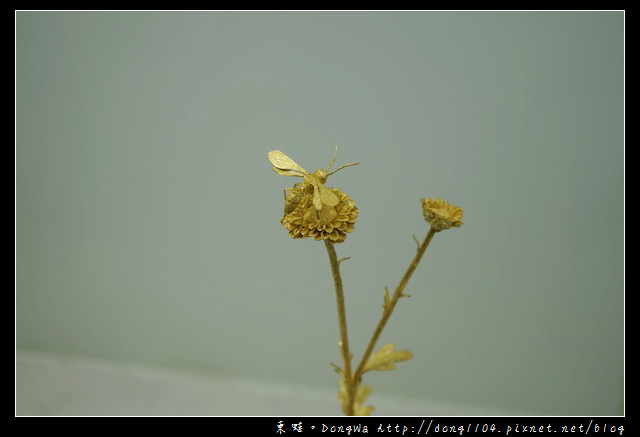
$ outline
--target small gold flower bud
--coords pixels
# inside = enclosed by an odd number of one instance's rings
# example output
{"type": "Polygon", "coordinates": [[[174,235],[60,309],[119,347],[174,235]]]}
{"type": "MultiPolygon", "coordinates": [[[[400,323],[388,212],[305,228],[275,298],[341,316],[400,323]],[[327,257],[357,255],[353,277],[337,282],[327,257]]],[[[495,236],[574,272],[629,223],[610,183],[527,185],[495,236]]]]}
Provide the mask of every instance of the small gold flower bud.
{"type": "Polygon", "coordinates": [[[435,199],[431,198],[426,199],[421,199],[424,218],[436,231],[439,231],[455,227],[460,227],[462,224],[463,209],[452,205],[440,198],[435,199]]]}

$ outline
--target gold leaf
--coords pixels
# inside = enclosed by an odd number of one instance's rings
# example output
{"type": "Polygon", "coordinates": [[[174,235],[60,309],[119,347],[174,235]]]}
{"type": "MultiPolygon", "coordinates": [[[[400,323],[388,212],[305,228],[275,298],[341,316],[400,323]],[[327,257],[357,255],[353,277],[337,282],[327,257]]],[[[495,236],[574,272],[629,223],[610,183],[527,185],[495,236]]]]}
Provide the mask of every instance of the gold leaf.
{"type": "Polygon", "coordinates": [[[333,363],[329,363],[333,368],[336,373],[341,374],[343,373],[343,371],[340,367],[333,363]]]}
{"type": "Polygon", "coordinates": [[[404,361],[411,359],[413,355],[409,350],[404,350],[394,351],[395,345],[394,343],[389,343],[374,353],[367,362],[362,373],[372,370],[391,370],[395,369],[395,362],[404,361]]]}
{"type": "Polygon", "coordinates": [[[374,407],[369,405],[365,406],[361,406],[357,405],[354,409],[354,414],[357,416],[370,416],[374,409],[374,407]]]}
{"type": "Polygon", "coordinates": [[[386,309],[388,308],[390,302],[388,288],[385,286],[383,295],[384,299],[383,308],[386,309]]]}
{"type": "Polygon", "coordinates": [[[372,390],[370,385],[366,385],[362,387],[360,387],[357,389],[355,398],[356,404],[360,404],[366,401],[366,400],[370,395],[372,390]]]}
{"type": "MultiPolygon", "coordinates": [[[[353,414],[357,416],[366,416],[371,414],[374,409],[372,406],[363,406],[362,404],[371,393],[371,388],[369,385],[357,388],[353,401],[353,414]]],[[[348,415],[348,409],[349,397],[347,393],[347,386],[344,378],[340,378],[339,382],[340,390],[337,394],[338,399],[344,413],[348,415]]]]}

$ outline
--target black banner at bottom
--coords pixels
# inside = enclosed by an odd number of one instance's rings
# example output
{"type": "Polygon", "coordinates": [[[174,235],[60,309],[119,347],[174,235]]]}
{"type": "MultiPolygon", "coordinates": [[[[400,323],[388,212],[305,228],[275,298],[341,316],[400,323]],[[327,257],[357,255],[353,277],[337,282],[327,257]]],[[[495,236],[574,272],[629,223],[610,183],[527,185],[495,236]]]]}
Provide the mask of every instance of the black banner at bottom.
{"type": "Polygon", "coordinates": [[[358,436],[376,434],[401,436],[486,434],[508,436],[514,436],[524,434],[570,434],[623,435],[627,429],[624,417],[531,417],[341,417],[311,417],[265,417],[255,418],[254,426],[249,426],[252,430],[259,431],[259,435],[297,435],[298,433],[349,436],[358,436]]]}

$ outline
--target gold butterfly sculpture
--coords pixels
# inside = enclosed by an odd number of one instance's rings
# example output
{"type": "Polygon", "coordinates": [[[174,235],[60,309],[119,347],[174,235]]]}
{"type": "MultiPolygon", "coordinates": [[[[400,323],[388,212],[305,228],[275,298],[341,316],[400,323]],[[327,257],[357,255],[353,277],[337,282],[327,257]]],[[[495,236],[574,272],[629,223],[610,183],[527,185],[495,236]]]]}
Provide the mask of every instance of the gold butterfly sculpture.
{"type": "Polygon", "coordinates": [[[335,151],[333,158],[325,170],[319,168],[313,173],[308,172],[280,150],[273,150],[268,153],[268,159],[274,165],[273,170],[277,173],[283,176],[292,176],[303,177],[302,190],[313,189],[313,203],[316,210],[321,210],[323,205],[332,206],[336,206],[339,202],[338,196],[330,189],[324,186],[329,175],[333,174],[339,170],[346,167],[359,164],[359,162],[352,163],[344,165],[329,173],[327,173],[337,157],[337,145],[335,151]]]}

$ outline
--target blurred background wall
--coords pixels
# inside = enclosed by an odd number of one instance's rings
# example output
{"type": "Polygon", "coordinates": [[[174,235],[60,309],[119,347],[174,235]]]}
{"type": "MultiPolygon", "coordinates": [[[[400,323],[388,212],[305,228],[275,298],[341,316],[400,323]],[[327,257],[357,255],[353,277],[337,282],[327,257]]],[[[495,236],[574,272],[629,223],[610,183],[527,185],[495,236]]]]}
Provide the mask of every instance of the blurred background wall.
{"type": "Polygon", "coordinates": [[[16,351],[32,351],[337,389],[337,379],[328,362],[340,363],[333,283],[322,243],[290,239],[280,224],[284,189],[297,181],[274,174],[266,152],[280,148],[309,171],[326,166],[339,145],[337,165],[362,161],[330,177],[328,185],[341,187],[356,201],[361,213],[354,232],[337,249],[339,257],[352,257],[342,265],[352,349],[358,359],[379,318],[383,286],[395,287],[414,254],[415,242],[428,230],[420,210],[420,197],[441,197],[464,208],[464,226],[437,235],[407,289],[412,298],[400,302],[380,341],[412,350],[415,358],[392,372],[366,375],[375,393],[512,409],[534,415],[607,415],[622,414],[624,378],[624,12],[23,12],[16,12],[16,351]]]}

